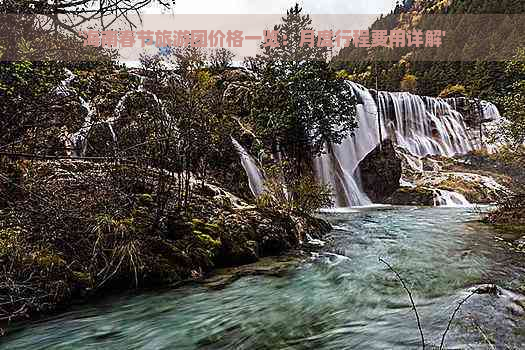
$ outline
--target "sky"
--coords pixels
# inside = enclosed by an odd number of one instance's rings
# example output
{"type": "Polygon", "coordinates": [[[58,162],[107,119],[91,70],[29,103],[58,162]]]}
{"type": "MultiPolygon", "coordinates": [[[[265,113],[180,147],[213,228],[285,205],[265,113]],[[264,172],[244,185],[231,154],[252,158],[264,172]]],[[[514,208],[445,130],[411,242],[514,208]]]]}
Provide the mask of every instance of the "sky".
{"type": "MultiPolygon", "coordinates": [[[[286,10],[295,4],[296,0],[175,0],[175,6],[173,10],[177,14],[278,14],[285,13],[286,10]]],[[[396,0],[327,0],[323,1],[315,0],[300,0],[299,2],[307,13],[316,14],[377,14],[390,12],[395,6],[396,0]]],[[[159,5],[153,5],[146,13],[160,13],[159,5]]]]}
{"type": "MultiPolygon", "coordinates": [[[[147,8],[140,12],[147,14],[219,14],[271,14],[276,15],[281,14],[285,14],[287,9],[294,6],[297,1],[307,14],[329,14],[342,15],[355,14],[376,15],[389,13],[394,7],[397,0],[326,0],[322,1],[318,0],[175,0],[175,6],[171,9],[166,9],[155,2],[147,8]]],[[[348,29],[366,29],[374,20],[377,16],[367,16],[361,18],[365,23],[359,25],[359,28],[345,28],[348,29]]],[[[133,65],[138,65],[137,61],[132,60],[127,63],[133,65]]]]}

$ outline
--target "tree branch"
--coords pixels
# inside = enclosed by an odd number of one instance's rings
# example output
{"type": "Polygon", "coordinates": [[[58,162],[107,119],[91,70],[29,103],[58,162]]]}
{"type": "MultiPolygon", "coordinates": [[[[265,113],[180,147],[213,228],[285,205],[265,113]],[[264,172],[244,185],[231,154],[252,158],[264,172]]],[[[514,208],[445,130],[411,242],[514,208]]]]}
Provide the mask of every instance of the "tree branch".
{"type": "Polygon", "coordinates": [[[420,333],[422,345],[422,349],[424,350],[425,348],[425,344],[424,335],[422,329],[418,312],[410,291],[401,277],[392,267],[392,266],[380,257],[377,259],[384,264],[394,273],[401,283],[403,287],[406,291],[410,299],[411,304],[417,320],[418,328],[420,333]]]}

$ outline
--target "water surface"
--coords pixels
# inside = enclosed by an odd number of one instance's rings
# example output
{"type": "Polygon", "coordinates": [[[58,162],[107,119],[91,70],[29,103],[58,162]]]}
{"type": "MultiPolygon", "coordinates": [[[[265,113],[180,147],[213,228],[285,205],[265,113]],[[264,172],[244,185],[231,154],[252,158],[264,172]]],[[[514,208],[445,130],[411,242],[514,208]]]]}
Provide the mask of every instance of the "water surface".
{"type": "MultiPolygon", "coordinates": [[[[221,290],[210,290],[203,286],[188,286],[173,290],[106,299],[95,305],[79,307],[58,317],[25,327],[2,339],[0,349],[20,350],[52,349],[420,349],[420,336],[410,302],[396,277],[378,258],[384,258],[404,278],[417,303],[427,344],[439,345],[443,331],[458,302],[469,295],[469,287],[490,282],[509,289],[519,287],[524,272],[523,253],[512,250],[509,241],[514,238],[475,221],[480,217],[472,208],[392,208],[363,209],[322,214],[334,225],[334,230],[324,239],[327,243],[322,250],[283,277],[257,276],[244,277],[221,290]]],[[[509,307],[509,299],[488,294],[475,294],[464,304],[447,337],[447,347],[458,349],[525,349],[525,324],[522,319],[520,306],[509,307]]]]}

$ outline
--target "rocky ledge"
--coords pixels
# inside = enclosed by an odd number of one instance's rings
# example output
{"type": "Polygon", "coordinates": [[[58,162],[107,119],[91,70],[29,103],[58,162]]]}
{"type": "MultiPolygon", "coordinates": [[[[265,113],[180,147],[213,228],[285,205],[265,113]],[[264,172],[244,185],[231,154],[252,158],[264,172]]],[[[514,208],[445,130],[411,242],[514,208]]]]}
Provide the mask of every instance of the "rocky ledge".
{"type": "Polygon", "coordinates": [[[449,204],[460,205],[468,203],[477,204],[490,204],[498,201],[509,194],[508,186],[513,180],[502,172],[473,164],[468,156],[451,158],[439,156],[428,156],[421,158],[414,156],[402,148],[387,141],[383,143],[381,152],[377,149],[364,159],[360,166],[362,180],[365,191],[374,202],[397,205],[417,205],[428,206],[449,204]]]}

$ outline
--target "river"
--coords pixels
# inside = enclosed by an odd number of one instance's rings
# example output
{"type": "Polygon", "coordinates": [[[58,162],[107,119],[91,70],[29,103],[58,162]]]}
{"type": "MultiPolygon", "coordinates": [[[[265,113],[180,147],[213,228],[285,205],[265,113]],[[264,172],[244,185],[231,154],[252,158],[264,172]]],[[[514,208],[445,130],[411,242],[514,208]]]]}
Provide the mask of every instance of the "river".
{"type": "Polygon", "coordinates": [[[473,287],[482,284],[493,283],[499,286],[498,295],[492,293],[474,294],[462,306],[446,337],[446,349],[525,349],[525,313],[519,301],[520,295],[508,292],[521,286],[525,264],[524,253],[514,249],[511,241],[516,238],[478,222],[479,212],[470,208],[448,208],[386,207],[323,213],[324,217],[333,224],[334,229],[325,239],[325,246],[282,276],[250,276],[239,279],[221,290],[211,290],[201,285],[190,285],[175,289],[106,298],[94,304],[75,307],[67,313],[36,323],[23,326],[1,340],[0,349],[21,350],[52,349],[352,349],[421,349],[421,338],[414,313],[406,293],[393,272],[377,259],[383,258],[403,277],[415,300],[427,346],[439,346],[442,335],[452,314],[460,301],[470,295],[473,287]]]}

